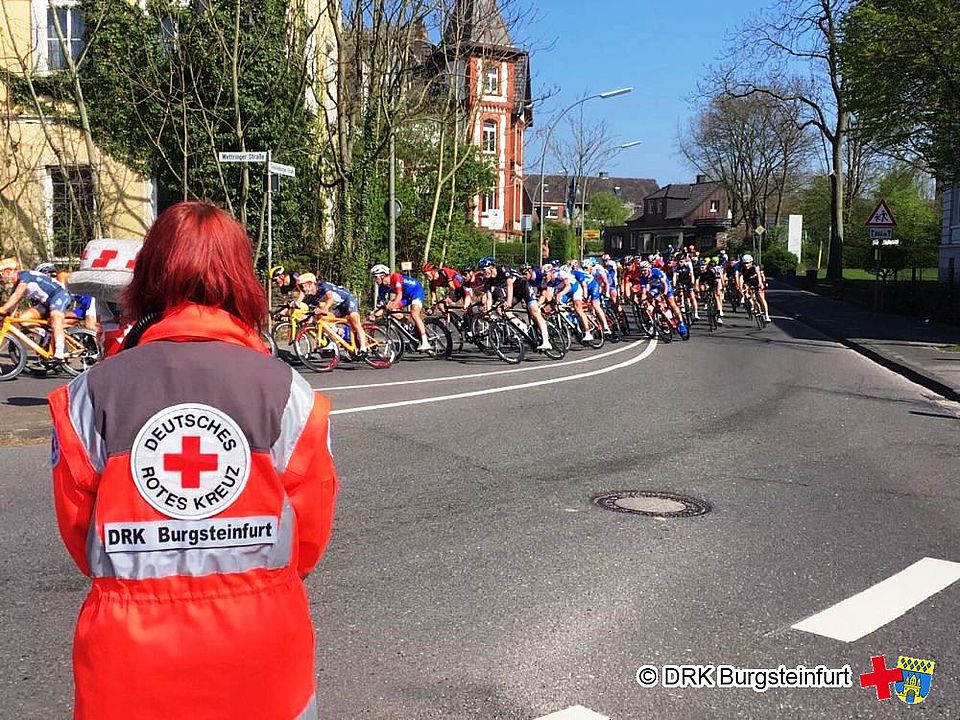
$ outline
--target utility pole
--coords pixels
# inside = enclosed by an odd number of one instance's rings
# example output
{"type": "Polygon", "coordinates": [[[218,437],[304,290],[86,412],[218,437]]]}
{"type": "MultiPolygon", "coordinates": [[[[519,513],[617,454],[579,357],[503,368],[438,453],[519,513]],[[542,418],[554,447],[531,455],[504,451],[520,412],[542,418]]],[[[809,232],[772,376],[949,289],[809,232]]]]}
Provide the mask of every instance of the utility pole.
{"type": "Polygon", "coordinates": [[[392,273],[396,268],[395,246],[396,230],[396,200],[395,177],[396,156],[395,153],[395,132],[392,123],[389,138],[389,210],[388,214],[389,220],[388,247],[389,266],[392,273]]]}

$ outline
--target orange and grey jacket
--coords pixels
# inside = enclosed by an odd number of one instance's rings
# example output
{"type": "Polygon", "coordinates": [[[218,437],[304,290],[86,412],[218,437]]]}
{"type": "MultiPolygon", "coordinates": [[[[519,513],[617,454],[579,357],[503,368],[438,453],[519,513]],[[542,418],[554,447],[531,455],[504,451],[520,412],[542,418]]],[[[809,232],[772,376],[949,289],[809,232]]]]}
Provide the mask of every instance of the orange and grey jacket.
{"type": "Polygon", "coordinates": [[[60,533],[77,566],[94,581],[80,613],[74,642],[75,718],[82,720],[224,719],[293,720],[316,717],[313,628],[302,578],[316,565],[329,539],[337,481],[329,444],[328,402],[292,369],[264,354],[262,344],[224,311],[187,304],[168,313],[144,333],[139,345],[99,364],[49,396],[54,427],[52,455],[54,494],[60,533]]]}

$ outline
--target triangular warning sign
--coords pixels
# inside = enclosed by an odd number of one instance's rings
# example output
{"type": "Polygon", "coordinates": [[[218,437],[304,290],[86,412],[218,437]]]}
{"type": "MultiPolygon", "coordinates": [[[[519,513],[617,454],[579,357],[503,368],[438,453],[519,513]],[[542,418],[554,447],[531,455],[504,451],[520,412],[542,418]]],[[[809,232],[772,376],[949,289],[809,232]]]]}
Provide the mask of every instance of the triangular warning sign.
{"type": "Polygon", "coordinates": [[[869,217],[865,224],[868,227],[883,227],[887,228],[896,227],[897,223],[891,211],[887,205],[885,200],[881,199],[869,217]]]}

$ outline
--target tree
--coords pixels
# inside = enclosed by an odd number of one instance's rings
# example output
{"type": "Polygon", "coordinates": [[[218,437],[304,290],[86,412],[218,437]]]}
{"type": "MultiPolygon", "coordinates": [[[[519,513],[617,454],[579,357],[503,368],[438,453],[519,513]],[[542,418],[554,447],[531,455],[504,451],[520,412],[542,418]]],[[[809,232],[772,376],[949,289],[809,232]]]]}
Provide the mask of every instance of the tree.
{"type": "Polygon", "coordinates": [[[842,39],[842,24],[850,0],[779,0],[774,6],[749,22],[738,34],[726,60],[712,79],[727,94],[735,98],[765,95],[782,102],[796,104],[802,112],[802,126],[812,126],[819,131],[825,146],[825,164],[829,168],[830,188],[831,230],[827,277],[833,279],[842,278],[844,226],[844,150],[849,128],[850,116],[840,58],[842,39]],[[781,78],[778,87],[770,87],[764,78],[781,78]]]}
{"type": "Polygon", "coordinates": [[[590,198],[586,214],[587,220],[597,223],[602,227],[619,226],[623,225],[631,213],[619,197],[609,191],[603,191],[590,198]]]}
{"type": "Polygon", "coordinates": [[[960,70],[960,6],[953,0],[856,0],[843,23],[842,61],[850,110],[854,112],[864,137],[872,142],[898,149],[920,159],[939,174],[951,180],[960,176],[960,70]]]}
{"type": "MultiPolygon", "coordinates": [[[[812,153],[812,138],[801,119],[799,106],[795,103],[785,103],[765,93],[760,93],[747,97],[739,97],[722,94],[712,98],[700,110],[681,142],[681,152],[697,170],[719,181],[726,190],[735,225],[745,225],[751,233],[761,224],[779,223],[785,199],[795,188],[812,153]]],[[[784,93],[772,84],[768,87],[772,93],[784,93]]]]}

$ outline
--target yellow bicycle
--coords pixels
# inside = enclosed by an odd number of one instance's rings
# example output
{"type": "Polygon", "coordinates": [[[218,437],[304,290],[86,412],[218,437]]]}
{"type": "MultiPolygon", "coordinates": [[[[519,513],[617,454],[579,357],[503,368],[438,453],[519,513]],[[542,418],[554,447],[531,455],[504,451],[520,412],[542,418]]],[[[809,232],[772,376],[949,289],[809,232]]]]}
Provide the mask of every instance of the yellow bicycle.
{"type": "Polygon", "coordinates": [[[60,369],[73,376],[77,376],[97,362],[102,354],[94,331],[81,327],[69,327],[65,329],[64,348],[65,356],[62,360],[55,357],[53,335],[47,320],[25,319],[6,315],[0,328],[0,382],[14,379],[30,364],[31,369],[42,372],[60,369]]]}
{"type": "Polygon", "coordinates": [[[395,346],[391,344],[385,330],[379,325],[372,323],[364,323],[362,327],[366,336],[367,353],[360,354],[360,345],[347,318],[339,318],[331,314],[316,316],[315,322],[303,323],[293,344],[296,353],[303,364],[316,372],[329,372],[337,365],[344,354],[351,360],[362,360],[372,367],[382,369],[390,367],[396,359],[397,353],[395,346]]]}

